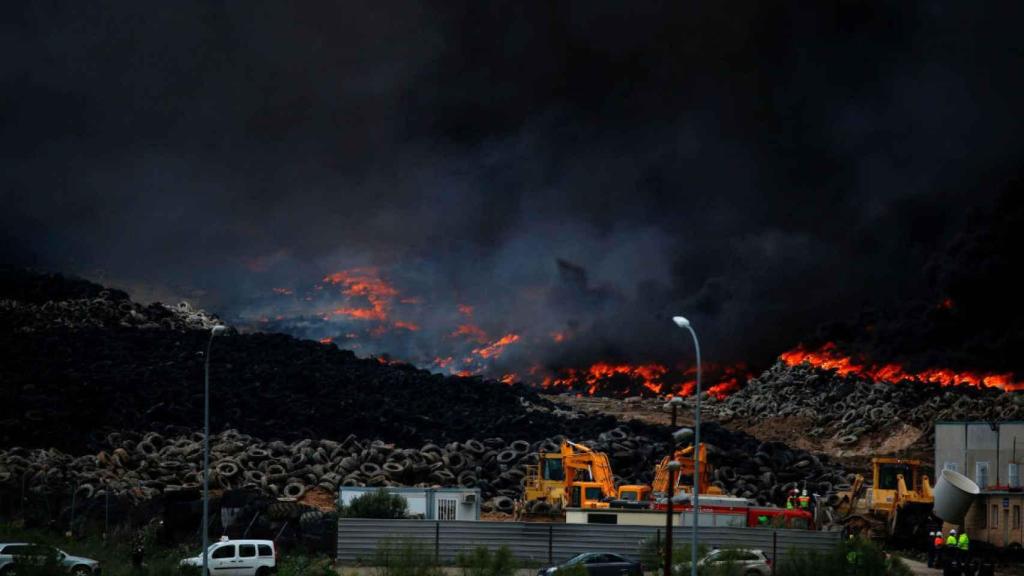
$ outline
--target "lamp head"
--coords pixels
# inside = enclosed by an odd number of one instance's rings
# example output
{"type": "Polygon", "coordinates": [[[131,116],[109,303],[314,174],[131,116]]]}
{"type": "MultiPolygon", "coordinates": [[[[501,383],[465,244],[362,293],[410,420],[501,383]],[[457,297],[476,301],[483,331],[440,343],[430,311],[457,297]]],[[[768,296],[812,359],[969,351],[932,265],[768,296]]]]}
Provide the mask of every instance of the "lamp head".
{"type": "Polygon", "coordinates": [[[673,460],[669,462],[667,466],[669,470],[674,472],[678,471],[681,467],[681,464],[677,461],[673,460]]]}
{"type": "Polygon", "coordinates": [[[227,331],[227,326],[223,325],[215,325],[211,330],[211,334],[214,336],[221,335],[227,331]]]}
{"type": "Polygon", "coordinates": [[[674,316],[672,319],[675,324],[680,328],[686,328],[690,326],[689,320],[682,316],[674,316]]]}
{"type": "Polygon", "coordinates": [[[677,444],[686,444],[691,443],[694,435],[693,429],[689,428],[681,428],[672,433],[673,441],[677,444]]]}

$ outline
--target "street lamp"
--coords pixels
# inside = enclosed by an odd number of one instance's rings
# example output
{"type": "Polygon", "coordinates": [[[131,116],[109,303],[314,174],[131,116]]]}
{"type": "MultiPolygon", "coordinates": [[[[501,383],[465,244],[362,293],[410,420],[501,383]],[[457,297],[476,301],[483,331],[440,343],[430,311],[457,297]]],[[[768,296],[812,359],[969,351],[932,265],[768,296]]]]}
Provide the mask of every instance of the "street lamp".
{"type": "Polygon", "coordinates": [[[204,420],[203,480],[202,549],[202,575],[208,574],[208,520],[209,512],[208,489],[209,449],[209,384],[210,356],[214,337],[227,331],[227,326],[217,325],[211,329],[205,360],[204,420]]]}
{"type": "Polygon", "coordinates": [[[691,576],[697,576],[697,564],[696,559],[698,547],[699,507],[699,496],[700,432],[701,366],[700,350],[698,338],[689,321],[683,316],[674,316],[672,320],[680,328],[688,330],[693,338],[696,354],[697,373],[695,395],[694,450],[693,494],[692,499],[693,510],[691,560],[691,576]]]}
{"type": "MultiPolygon", "coordinates": [[[[669,458],[668,469],[669,475],[667,489],[666,524],[666,536],[665,557],[663,570],[664,576],[671,576],[672,560],[673,499],[676,484],[675,473],[681,466],[675,459],[675,446],[678,440],[677,435],[682,431],[675,431],[669,444],[669,458]]],[[[678,408],[684,403],[680,397],[671,397],[662,408],[671,412],[672,429],[676,427],[678,408]]]]}

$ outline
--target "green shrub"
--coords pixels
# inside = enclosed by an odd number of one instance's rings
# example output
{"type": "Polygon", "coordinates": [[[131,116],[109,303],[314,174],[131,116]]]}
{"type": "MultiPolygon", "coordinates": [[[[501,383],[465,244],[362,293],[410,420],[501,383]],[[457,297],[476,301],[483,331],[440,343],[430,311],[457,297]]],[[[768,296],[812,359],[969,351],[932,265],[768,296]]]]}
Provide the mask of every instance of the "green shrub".
{"type": "Polygon", "coordinates": [[[468,553],[460,553],[456,558],[456,564],[461,570],[463,576],[513,576],[518,567],[510,549],[503,545],[494,554],[486,546],[479,546],[468,553]]]}
{"type": "Polygon", "coordinates": [[[830,552],[822,553],[812,551],[800,552],[791,549],[784,560],[778,567],[778,576],[819,576],[838,572],[836,567],[844,566],[844,574],[852,576],[912,576],[912,571],[899,557],[888,557],[878,545],[870,540],[857,538],[842,542],[830,552]]]}
{"type": "Polygon", "coordinates": [[[398,519],[407,517],[407,502],[405,498],[397,494],[391,494],[383,489],[359,496],[352,500],[348,506],[342,507],[339,513],[342,517],[357,518],[398,519]]]}
{"type": "Polygon", "coordinates": [[[436,564],[433,550],[415,542],[409,541],[396,542],[386,541],[379,545],[375,553],[374,564],[377,568],[377,576],[443,576],[443,572],[436,564]]]}
{"type": "Polygon", "coordinates": [[[330,560],[326,558],[318,558],[306,556],[301,555],[291,555],[280,560],[278,567],[278,576],[338,576],[331,566],[330,560]]]}

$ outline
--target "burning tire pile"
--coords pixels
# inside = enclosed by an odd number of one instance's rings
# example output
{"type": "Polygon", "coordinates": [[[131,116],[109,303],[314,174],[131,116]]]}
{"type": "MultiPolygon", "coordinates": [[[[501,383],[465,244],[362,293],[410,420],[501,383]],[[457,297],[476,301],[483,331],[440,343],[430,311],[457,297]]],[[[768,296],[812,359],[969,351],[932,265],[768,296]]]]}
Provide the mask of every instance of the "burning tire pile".
{"type": "MultiPolygon", "coordinates": [[[[455,485],[480,487],[488,510],[511,511],[513,499],[520,496],[525,470],[539,451],[556,451],[563,437],[607,453],[620,480],[630,483],[651,481],[655,465],[668,450],[668,429],[633,421],[624,425],[610,416],[585,415],[540,397],[532,389],[473,378],[444,377],[408,366],[383,364],[327,345],[276,334],[235,334],[214,340],[211,387],[212,458],[213,487],[228,489],[250,487],[268,496],[297,497],[314,486],[331,491],[347,485],[455,485]]],[[[142,502],[193,488],[200,483],[204,353],[215,318],[186,306],[140,306],[119,292],[64,278],[35,276],[0,285],[0,342],[12,360],[0,367],[4,398],[0,405],[0,491],[69,494],[86,501],[110,492],[142,502]]],[[[827,496],[848,482],[844,469],[826,459],[776,443],[764,443],[712,423],[702,428],[717,484],[731,494],[781,504],[789,487],[799,486],[827,496]]]]}
{"type": "Polygon", "coordinates": [[[749,381],[746,387],[721,402],[709,405],[709,411],[723,422],[735,418],[757,421],[772,418],[795,416],[812,419],[814,426],[809,432],[810,436],[830,437],[842,446],[854,446],[869,432],[888,431],[900,424],[908,424],[923,430],[925,439],[934,435],[934,421],[954,420],[1001,421],[1019,419],[1024,413],[1024,395],[1004,392],[998,389],[980,389],[968,386],[944,387],[916,382],[884,383],[838,376],[831,372],[804,365],[789,365],[780,361],[756,378],[749,381]]]}

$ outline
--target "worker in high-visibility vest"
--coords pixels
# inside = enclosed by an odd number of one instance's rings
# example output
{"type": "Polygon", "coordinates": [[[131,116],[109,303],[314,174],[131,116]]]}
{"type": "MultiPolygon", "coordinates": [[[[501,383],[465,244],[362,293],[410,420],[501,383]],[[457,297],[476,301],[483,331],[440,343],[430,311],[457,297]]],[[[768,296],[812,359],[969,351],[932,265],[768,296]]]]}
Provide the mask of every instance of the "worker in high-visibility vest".
{"type": "Polygon", "coordinates": [[[969,539],[966,531],[959,535],[957,544],[958,552],[961,562],[967,562],[969,555],[969,539]]]}
{"type": "Polygon", "coordinates": [[[957,533],[955,529],[951,529],[949,535],[946,540],[946,546],[951,549],[956,549],[958,543],[956,535],[957,533]]]}
{"type": "Polygon", "coordinates": [[[803,510],[808,510],[810,506],[810,497],[809,497],[806,489],[804,489],[801,494],[798,498],[799,507],[803,510]]]}

